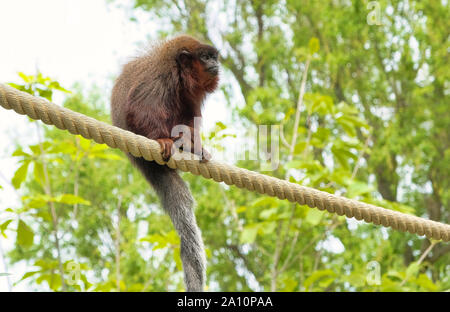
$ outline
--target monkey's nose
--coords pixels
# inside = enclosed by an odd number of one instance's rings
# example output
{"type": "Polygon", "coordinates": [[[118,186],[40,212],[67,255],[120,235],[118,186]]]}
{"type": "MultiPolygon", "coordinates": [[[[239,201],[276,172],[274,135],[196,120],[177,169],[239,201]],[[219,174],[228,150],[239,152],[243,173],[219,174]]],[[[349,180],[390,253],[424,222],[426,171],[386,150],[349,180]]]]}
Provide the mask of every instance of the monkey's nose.
{"type": "Polygon", "coordinates": [[[212,67],[208,67],[207,70],[210,74],[214,75],[214,76],[218,74],[219,70],[219,66],[210,66],[212,67]]]}

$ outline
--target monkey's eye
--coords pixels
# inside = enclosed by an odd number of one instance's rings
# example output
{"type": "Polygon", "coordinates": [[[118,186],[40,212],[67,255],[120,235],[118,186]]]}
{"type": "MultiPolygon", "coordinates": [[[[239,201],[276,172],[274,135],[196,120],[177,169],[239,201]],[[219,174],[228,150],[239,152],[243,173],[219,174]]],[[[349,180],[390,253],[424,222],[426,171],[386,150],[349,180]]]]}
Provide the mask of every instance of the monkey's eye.
{"type": "Polygon", "coordinates": [[[205,53],[200,55],[200,59],[203,61],[208,61],[210,59],[210,55],[209,55],[205,53]]]}

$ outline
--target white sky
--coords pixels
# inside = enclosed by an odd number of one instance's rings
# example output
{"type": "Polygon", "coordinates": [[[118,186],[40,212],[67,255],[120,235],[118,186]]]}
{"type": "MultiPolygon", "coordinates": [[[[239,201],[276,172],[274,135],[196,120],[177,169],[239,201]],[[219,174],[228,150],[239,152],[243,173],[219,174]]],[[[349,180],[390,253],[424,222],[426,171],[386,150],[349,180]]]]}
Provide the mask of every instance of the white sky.
{"type": "MultiPolygon", "coordinates": [[[[156,26],[145,14],[138,15],[139,23],[130,22],[125,9],[108,4],[103,0],[0,0],[0,83],[13,82],[21,82],[16,73],[21,71],[27,74],[35,74],[37,68],[44,74],[60,82],[63,87],[70,88],[77,81],[88,87],[92,82],[103,88],[106,97],[111,87],[113,77],[118,73],[122,64],[139,50],[139,43],[145,43],[149,35],[155,34],[156,26]]],[[[4,178],[10,181],[17,166],[15,160],[9,157],[14,149],[14,142],[20,142],[24,145],[35,141],[34,126],[26,117],[0,108],[0,183],[4,188],[0,193],[0,209],[19,206],[18,194],[4,182],[4,178]]],[[[204,115],[210,125],[219,120],[224,120],[227,115],[224,105],[218,105],[216,96],[209,100],[216,102],[213,107],[206,102],[204,115]]],[[[17,281],[28,268],[24,264],[9,268],[12,282],[17,281]]],[[[3,249],[9,249],[14,241],[11,237],[7,240],[0,238],[3,249]]],[[[8,291],[6,277],[0,277],[0,291],[8,291]]],[[[26,290],[22,283],[12,289],[16,291],[26,290]]],[[[63,98],[55,97],[54,102],[61,105],[63,98]]],[[[4,266],[0,258],[0,272],[4,272],[4,266]]],[[[129,5],[131,1],[119,0],[124,4],[129,5]]]]}

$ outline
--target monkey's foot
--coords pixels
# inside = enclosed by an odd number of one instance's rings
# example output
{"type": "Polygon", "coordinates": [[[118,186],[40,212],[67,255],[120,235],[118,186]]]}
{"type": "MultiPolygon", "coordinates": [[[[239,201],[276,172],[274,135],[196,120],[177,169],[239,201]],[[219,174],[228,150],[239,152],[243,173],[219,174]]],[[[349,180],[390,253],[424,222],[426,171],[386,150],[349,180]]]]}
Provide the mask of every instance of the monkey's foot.
{"type": "Polygon", "coordinates": [[[163,160],[167,162],[169,160],[173,153],[173,140],[169,138],[163,138],[155,140],[160,144],[161,148],[161,153],[163,160]]]}

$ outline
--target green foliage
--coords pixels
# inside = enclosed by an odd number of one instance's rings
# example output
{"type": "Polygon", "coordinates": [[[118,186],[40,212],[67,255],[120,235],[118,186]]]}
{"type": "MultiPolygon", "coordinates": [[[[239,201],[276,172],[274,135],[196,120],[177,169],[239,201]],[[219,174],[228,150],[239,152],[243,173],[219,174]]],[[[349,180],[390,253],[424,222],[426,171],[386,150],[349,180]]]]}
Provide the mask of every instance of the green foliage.
{"type": "MultiPolygon", "coordinates": [[[[218,151],[233,150],[244,139],[257,142],[250,129],[260,125],[281,125],[280,165],[268,174],[297,183],[391,209],[448,223],[450,212],[450,170],[448,84],[450,72],[446,42],[449,35],[449,12],[441,2],[381,1],[380,25],[369,25],[366,20],[369,13],[365,2],[275,1],[216,1],[194,0],[171,1],[135,0],[135,9],[159,22],[160,37],[185,31],[219,47],[224,71],[221,90],[233,115],[233,123],[218,122],[212,132],[203,134],[218,151]],[[238,134],[233,131],[241,126],[250,131],[238,134]],[[305,88],[302,93],[301,85],[306,69],[305,88]],[[242,96],[234,93],[236,82],[242,96]]],[[[161,212],[153,192],[119,152],[66,132],[44,126],[42,141],[28,146],[18,146],[13,156],[19,164],[10,184],[21,194],[22,206],[0,211],[0,230],[4,238],[15,232],[17,244],[7,257],[13,263],[26,260],[30,268],[22,280],[39,289],[82,291],[142,291],[183,290],[178,238],[168,217],[161,212]],[[57,240],[62,257],[55,257],[57,240]]],[[[450,289],[448,244],[439,243],[432,245],[421,237],[350,220],[318,210],[184,174],[197,201],[196,215],[207,249],[209,286],[211,290],[236,291],[266,290],[283,291],[444,291],[450,289]]],[[[106,110],[106,97],[94,87],[86,98],[79,86],[64,102],[66,107],[104,121],[110,121],[106,110]]],[[[67,91],[56,82],[40,73],[31,77],[20,72],[24,84],[13,87],[51,100],[54,91],[67,91]]],[[[236,164],[251,170],[261,170],[260,164],[252,160],[237,160],[236,164]]],[[[130,19],[138,23],[138,14],[131,13],[130,19]]]]}
{"type": "Polygon", "coordinates": [[[17,244],[23,247],[30,247],[33,243],[34,238],[34,234],[32,230],[24,221],[20,220],[18,221],[17,234],[17,244]]]}
{"type": "MultiPolygon", "coordinates": [[[[228,86],[221,87],[237,121],[248,126],[262,124],[282,124],[286,143],[281,147],[281,164],[272,175],[329,192],[334,192],[399,211],[427,217],[436,206],[442,221],[448,220],[448,167],[448,155],[438,142],[450,141],[445,130],[449,123],[442,83],[448,75],[448,62],[443,62],[444,48],[438,43],[448,36],[448,14],[441,3],[405,5],[405,1],[381,2],[381,25],[370,26],[366,21],[370,13],[363,2],[344,4],[289,0],[285,4],[275,1],[233,1],[217,2],[205,1],[159,2],[140,0],[135,2],[135,7],[168,21],[171,25],[161,33],[186,32],[198,35],[220,47],[224,68],[239,84],[245,103],[238,106],[228,86]],[[211,27],[206,31],[187,16],[206,16],[204,23],[217,18],[207,6],[219,8],[226,27],[211,27]],[[307,61],[310,61],[306,90],[300,110],[299,129],[293,129],[301,78],[307,61]],[[409,44],[414,36],[419,42],[418,53],[409,44]],[[291,155],[290,145],[294,131],[298,136],[291,155]],[[413,168],[413,180],[407,180],[404,171],[413,168]],[[431,197],[424,189],[426,183],[432,183],[433,189],[431,197]],[[417,74],[423,66],[433,67],[432,72],[417,74]],[[433,120],[430,128],[417,126],[428,120],[433,120]],[[446,155],[442,160],[431,155],[446,155]],[[419,77],[427,83],[418,83],[419,77]]],[[[386,270],[406,273],[408,259],[424,252],[420,238],[388,230],[380,241],[381,229],[367,225],[345,226],[345,218],[333,218],[327,213],[260,196],[232,188],[221,190],[222,197],[214,199],[208,194],[217,194],[215,186],[196,188],[196,198],[199,203],[199,223],[217,262],[210,266],[210,278],[219,284],[221,290],[249,290],[248,277],[252,276],[257,282],[251,289],[310,290],[388,290],[391,284],[398,290],[406,290],[414,279],[409,279],[403,284],[386,276],[386,270]],[[380,263],[382,284],[386,282],[385,288],[372,286],[365,282],[365,264],[372,259],[380,263]],[[345,246],[344,252],[336,254],[319,245],[331,235],[345,246]],[[231,272],[237,261],[243,261],[246,272],[243,277],[231,272]],[[213,213],[208,207],[224,207],[213,213]]],[[[449,253],[443,253],[441,257],[426,257],[428,265],[420,270],[431,276],[434,286],[444,275],[442,269],[449,253]]],[[[258,171],[258,165],[250,161],[239,161],[238,165],[258,171]]],[[[447,247],[438,244],[436,254],[447,247]]]]}
{"type": "Polygon", "coordinates": [[[59,82],[53,80],[49,77],[43,76],[43,74],[39,72],[35,75],[27,75],[21,72],[18,73],[18,74],[25,84],[21,85],[13,83],[9,83],[9,85],[19,90],[35,95],[37,95],[51,101],[54,91],[59,91],[67,93],[71,93],[60,85],[59,82]]]}

